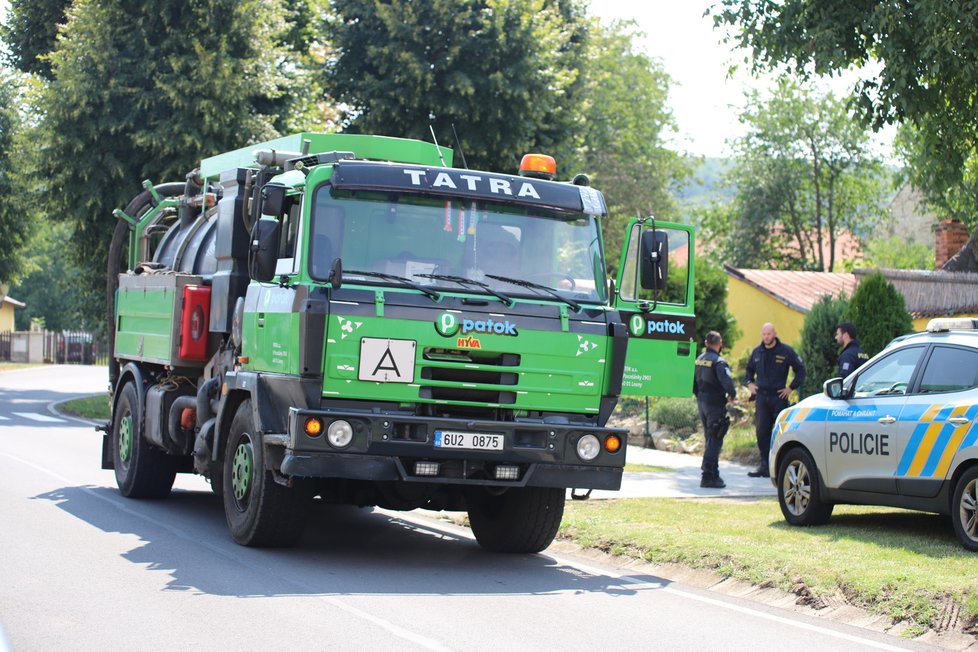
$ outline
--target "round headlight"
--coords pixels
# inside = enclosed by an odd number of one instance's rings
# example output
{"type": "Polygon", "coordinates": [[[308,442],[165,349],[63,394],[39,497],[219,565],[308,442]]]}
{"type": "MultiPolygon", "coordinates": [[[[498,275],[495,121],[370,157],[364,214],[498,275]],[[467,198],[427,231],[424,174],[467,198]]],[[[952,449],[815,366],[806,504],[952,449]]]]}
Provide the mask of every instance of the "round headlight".
{"type": "Polygon", "coordinates": [[[344,420],[337,420],[330,423],[327,430],[327,437],[330,444],[337,448],[343,448],[349,445],[353,438],[354,432],[350,423],[344,420]]]}
{"type": "Polygon", "coordinates": [[[596,458],[602,448],[597,437],[591,434],[586,434],[579,439],[576,448],[579,458],[585,461],[590,461],[596,458]]]}

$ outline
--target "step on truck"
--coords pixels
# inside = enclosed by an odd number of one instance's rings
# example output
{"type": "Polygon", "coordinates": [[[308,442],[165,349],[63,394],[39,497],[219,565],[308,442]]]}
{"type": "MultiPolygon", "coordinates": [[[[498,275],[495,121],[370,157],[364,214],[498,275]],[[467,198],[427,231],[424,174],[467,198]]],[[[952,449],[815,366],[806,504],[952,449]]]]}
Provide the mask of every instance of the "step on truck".
{"type": "Polygon", "coordinates": [[[560,524],[567,490],[620,489],[627,433],[606,425],[620,395],[690,395],[694,356],[692,228],[643,218],[629,223],[617,283],[608,279],[600,222],[607,212],[604,196],[583,175],[558,183],[553,158],[527,154],[518,176],[452,167],[453,150],[420,141],[365,135],[302,133],[206,158],[179,183],[150,184],[121,211],[110,248],[108,282],[111,413],[103,443],[102,467],[113,470],[123,496],[156,499],[169,495],[177,473],[200,473],[222,499],[232,539],[248,546],[285,546],[295,544],[309,518],[329,513],[316,504],[350,504],[400,510],[424,509],[466,512],[476,540],[490,551],[534,553],[550,545],[560,524]]]}

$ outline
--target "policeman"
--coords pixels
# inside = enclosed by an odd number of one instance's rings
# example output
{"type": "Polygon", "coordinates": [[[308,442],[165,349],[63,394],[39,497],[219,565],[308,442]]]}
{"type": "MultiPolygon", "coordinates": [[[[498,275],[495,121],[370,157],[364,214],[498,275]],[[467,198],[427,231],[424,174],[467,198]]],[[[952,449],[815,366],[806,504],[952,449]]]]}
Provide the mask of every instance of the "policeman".
{"type": "Polygon", "coordinates": [[[718,472],[718,460],[724,437],[728,429],[730,422],[725,410],[726,403],[731,402],[737,395],[728,363],[719,355],[723,344],[720,334],[715,331],[709,331],[705,338],[706,350],[696,359],[693,390],[698,402],[699,413],[705,434],[705,448],[701,468],[702,473],[700,487],[721,489],[726,486],[718,472]]]}
{"type": "Polygon", "coordinates": [[[839,358],[839,371],[838,376],[844,378],[853,372],[870,358],[861,348],[856,338],[856,330],[855,325],[849,322],[843,322],[838,325],[836,329],[835,338],[836,342],[843,348],[839,358]]]}
{"type": "Polygon", "coordinates": [[[747,474],[752,477],[770,477],[768,456],[773,425],[780,411],[788,407],[788,398],[792,390],[798,389],[803,383],[805,376],[805,367],[799,355],[789,346],[781,342],[777,337],[774,325],[766,322],[761,329],[762,342],[752,351],[746,367],[746,380],[752,399],[756,399],[755,428],[758,448],[761,456],[760,466],[747,474]],[[791,385],[787,385],[788,368],[793,369],[794,375],[791,385]]]}

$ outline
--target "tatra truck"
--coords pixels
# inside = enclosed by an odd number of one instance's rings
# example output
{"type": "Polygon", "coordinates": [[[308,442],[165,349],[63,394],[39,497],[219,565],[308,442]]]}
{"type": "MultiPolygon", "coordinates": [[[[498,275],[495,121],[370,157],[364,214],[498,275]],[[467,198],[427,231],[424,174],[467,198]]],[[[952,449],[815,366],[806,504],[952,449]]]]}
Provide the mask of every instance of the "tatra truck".
{"type": "Polygon", "coordinates": [[[551,156],[525,155],[517,175],[453,167],[453,150],[426,142],[369,135],[301,133],[206,158],[179,183],[149,183],[117,216],[109,254],[107,318],[113,353],[109,371],[112,417],[104,427],[102,467],[113,470],[121,494],[131,498],[162,498],[170,493],[177,473],[199,473],[222,498],[229,532],[239,545],[272,547],[294,545],[318,503],[466,512],[477,542],[492,552],[534,553],[547,547],[558,532],[568,488],[577,496],[620,488],[627,444],[625,431],[606,426],[620,395],[690,395],[694,355],[692,227],[644,218],[629,223],[616,281],[608,278],[601,226],[607,202],[583,174],[559,183],[551,156]]]}

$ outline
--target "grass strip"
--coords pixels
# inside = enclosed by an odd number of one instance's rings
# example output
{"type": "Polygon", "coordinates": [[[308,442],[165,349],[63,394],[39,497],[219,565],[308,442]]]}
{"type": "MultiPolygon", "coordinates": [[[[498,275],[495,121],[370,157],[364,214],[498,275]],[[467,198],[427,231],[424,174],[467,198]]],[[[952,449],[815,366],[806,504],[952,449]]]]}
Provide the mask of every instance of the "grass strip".
{"type": "Polygon", "coordinates": [[[626,472],[644,473],[657,472],[676,472],[677,468],[657,465],[650,465],[634,463],[626,463],[624,470],[626,472]]]}
{"type": "Polygon", "coordinates": [[[978,591],[974,583],[976,555],[961,548],[946,517],[883,507],[837,506],[828,525],[810,528],[793,527],[784,522],[775,498],[751,501],[643,498],[568,502],[559,536],[582,546],[653,563],[674,563],[715,571],[719,575],[794,592],[814,606],[840,601],[891,617],[895,621],[911,621],[911,632],[938,627],[950,610],[960,609],[960,617],[967,627],[978,619],[978,591]]]}
{"type": "Polygon", "coordinates": [[[59,404],[58,409],[63,413],[87,419],[107,421],[110,415],[109,401],[108,394],[75,399],[59,404]]]}

